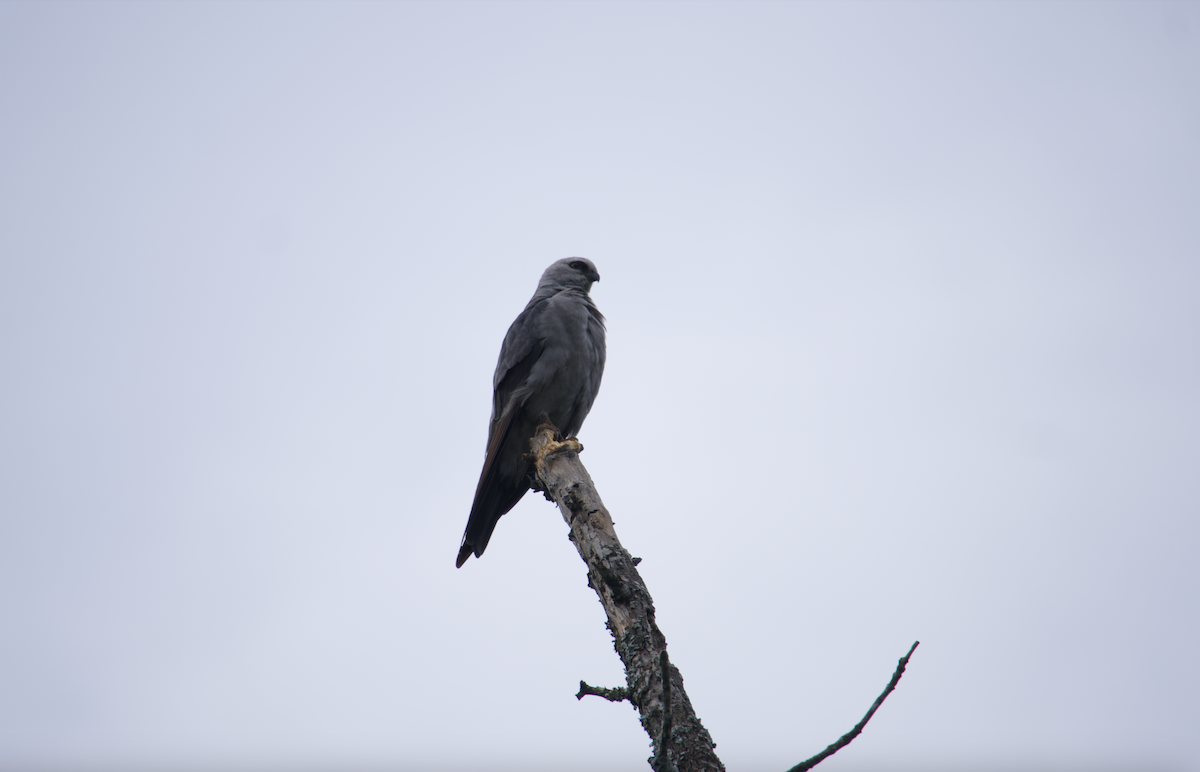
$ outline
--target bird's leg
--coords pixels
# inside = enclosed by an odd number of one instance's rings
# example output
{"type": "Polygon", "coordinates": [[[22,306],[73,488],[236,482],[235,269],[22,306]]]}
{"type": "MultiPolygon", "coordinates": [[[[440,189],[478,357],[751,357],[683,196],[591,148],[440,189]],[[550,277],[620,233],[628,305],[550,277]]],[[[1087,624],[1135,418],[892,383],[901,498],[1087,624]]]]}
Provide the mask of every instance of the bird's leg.
{"type": "Polygon", "coordinates": [[[545,432],[549,432],[553,441],[561,441],[563,438],[559,430],[549,417],[547,413],[544,412],[539,415],[539,424],[535,431],[535,435],[545,432]]]}
{"type": "Polygon", "coordinates": [[[565,450],[570,450],[579,453],[583,451],[584,447],[576,437],[572,437],[561,441],[553,441],[549,442],[543,447],[539,453],[541,457],[565,450]]]}
{"type": "Polygon", "coordinates": [[[561,433],[544,412],[539,419],[539,425],[534,435],[549,434],[550,438],[538,449],[536,459],[543,458],[547,455],[565,450],[571,450],[577,453],[582,452],[583,447],[576,437],[569,438],[564,440],[561,433]]]}

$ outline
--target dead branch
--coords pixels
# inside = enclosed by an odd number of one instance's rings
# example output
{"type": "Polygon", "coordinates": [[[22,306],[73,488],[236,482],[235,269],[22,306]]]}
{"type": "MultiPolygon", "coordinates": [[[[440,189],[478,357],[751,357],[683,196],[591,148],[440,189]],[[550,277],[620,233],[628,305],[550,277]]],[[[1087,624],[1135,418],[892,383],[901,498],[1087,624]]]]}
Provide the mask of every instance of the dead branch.
{"type": "MultiPolygon", "coordinates": [[[[656,751],[648,761],[656,772],[724,772],[724,766],[714,752],[715,744],[693,710],[678,669],[668,662],[665,638],[655,623],[653,601],[635,566],[641,559],[632,557],[619,543],[611,519],[578,455],[583,446],[574,438],[564,440],[545,416],[530,443],[535,470],[531,485],[557,504],[570,528],[570,538],[588,567],[588,584],[596,592],[606,612],[614,646],[625,667],[627,686],[614,688],[591,687],[581,680],[577,700],[590,693],[614,701],[629,700],[639,712],[640,720],[656,751]]],[[[896,686],[919,642],[915,642],[900,662],[889,683],[861,721],[852,730],[817,755],[792,768],[789,772],[805,772],[853,741],[896,686]]]]}
{"type": "Polygon", "coordinates": [[[900,659],[897,668],[888,684],[859,723],[850,731],[820,753],[790,769],[788,772],[805,772],[847,745],[861,733],[863,729],[886,698],[895,688],[904,672],[909,660],[919,643],[917,640],[905,656],[900,659]]]}
{"type": "Polygon", "coordinates": [[[660,755],[680,772],[723,772],[724,767],[714,751],[715,743],[696,715],[686,693],[680,671],[664,659],[660,668],[659,658],[666,648],[665,638],[655,623],[653,601],[628,552],[622,547],[614,531],[611,519],[577,453],[582,449],[577,440],[562,441],[555,427],[544,421],[530,442],[539,486],[558,505],[570,529],[570,537],[588,567],[588,581],[604,607],[616,650],[626,669],[626,697],[639,712],[641,722],[656,750],[650,764],[660,755]],[[669,682],[670,699],[664,693],[664,685],[669,682]]]}
{"type": "Polygon", "coordinates": [[[581,680],[579,692],[575,696],[579,699],[588,695],[600,696],[610,701],[617,702],[623,701],[628,699],[628,690],[624,687],[616,687],[612,688],[600,687],[594,687],[581,680]]]}

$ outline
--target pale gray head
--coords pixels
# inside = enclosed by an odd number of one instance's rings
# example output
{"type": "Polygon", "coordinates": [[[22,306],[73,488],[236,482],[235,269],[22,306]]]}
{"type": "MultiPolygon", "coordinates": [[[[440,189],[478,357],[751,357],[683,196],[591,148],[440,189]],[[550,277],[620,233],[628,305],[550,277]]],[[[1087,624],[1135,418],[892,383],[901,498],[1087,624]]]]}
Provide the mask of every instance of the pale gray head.
{"type": "Polygon", "coordinates": [[[585,258],[579,257],[567,257],[559,260],[549,266],[543,274],[539,283],[539,288],[548,286],[575,287],[582,289],[585,293],[589,291],[593,282],[601,280],[599,274],[593,262],[585,258]]]}

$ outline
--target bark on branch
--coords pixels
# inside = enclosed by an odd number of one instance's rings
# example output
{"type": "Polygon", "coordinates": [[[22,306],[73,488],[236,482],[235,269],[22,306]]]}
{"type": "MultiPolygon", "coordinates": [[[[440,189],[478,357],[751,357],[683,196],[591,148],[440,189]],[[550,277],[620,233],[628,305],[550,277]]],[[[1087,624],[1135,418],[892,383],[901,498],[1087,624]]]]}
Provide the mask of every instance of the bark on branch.
{"type": "MultiPolygon", "coordinates": [[[[621,545],[615,533],[612,520],[579,457],[582,446],[575,438],[564,440],[545,415],[530,443],[535,469],[534,488],[556,503],[570,528],[570,538],[588,567],[588,584],[596,592],[606,612],[614,646],[626,669],[626,686],[608,689],[580,683],[579,699],[590,693],[614,701],[629,700],[639,712],[641,724],[651,739],[655,752],[648,760],[655,772],[724,772],[724,766],[714,752],[715,744],[693,710],[678,669],[668,662],[665,638],[655,623],[653,601],[635,566],[641,559],[633,558],[621,545]]],[[[788,771],[805,772],[854,740],[896,686],[918,643],[914,644],[900,662],[888,685],[859,723],[852,730],[818,754],[788,771]]]]}
{"type": "Polygon", "coordinates": [[[674,768],[681,772],[723,772],[724,766],[714,752],[715,744],[697,717],[685,691],[680,670],[663,660],[664,667],[660,667],[660,654],[666,650],[665,638],[655,623],[653,601],[634,564],[634,559],[621,545],[615,533],[610,516],[577,454],[583,447],[574,439],[561,442],[556,427],[544,421],[530,442],[540,488],[557,503],[570,529],[570,537],[588,567],[589,584],[597,594],[606,612],[616,651],[624,665],[627,679],[625,696],[639,712],[641,723],[656,749],[650,763],[658,770],[674,768]],[[669,736],[664,738],[664,674],[669,676],[669,736]]]}

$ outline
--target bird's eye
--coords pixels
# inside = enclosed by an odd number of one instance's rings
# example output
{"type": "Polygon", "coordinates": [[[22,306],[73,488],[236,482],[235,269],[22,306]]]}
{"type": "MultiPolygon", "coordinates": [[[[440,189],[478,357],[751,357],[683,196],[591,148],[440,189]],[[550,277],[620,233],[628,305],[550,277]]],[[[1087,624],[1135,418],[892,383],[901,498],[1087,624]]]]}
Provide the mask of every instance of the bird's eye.
{"type": "Polygon", "coordinates": [[[569,264],[572,269],[579,270],[581,271],[586,270],[586,266],[583,262],[579,261],[574,261],[569,264]]]}

